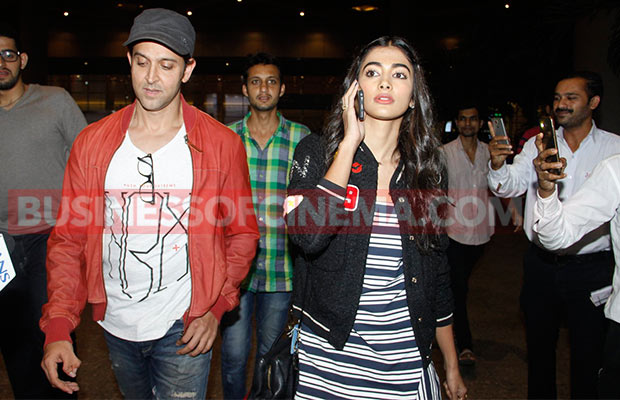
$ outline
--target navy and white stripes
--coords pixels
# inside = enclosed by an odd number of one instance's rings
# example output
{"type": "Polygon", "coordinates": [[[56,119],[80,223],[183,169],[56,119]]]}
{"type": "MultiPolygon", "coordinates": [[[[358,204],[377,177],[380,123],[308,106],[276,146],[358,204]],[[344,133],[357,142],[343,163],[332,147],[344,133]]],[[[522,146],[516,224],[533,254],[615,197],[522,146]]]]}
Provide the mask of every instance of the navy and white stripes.
{"type": "Polygon", "coordinates": [[[442,397],[438,379],[432,364],[425,371],[410,320],[404,283],[401,242],[397,218],[392,205],[377,203],[373,221],[373,227],[368,252],[362,293],[353,328],[343,350],[336,350],[324,339],[316,335],[306,326],[302,326],[299,353],[300,376],[296,399],[330,399],[334,398],[355,399],[433,399],[442,397]]]}

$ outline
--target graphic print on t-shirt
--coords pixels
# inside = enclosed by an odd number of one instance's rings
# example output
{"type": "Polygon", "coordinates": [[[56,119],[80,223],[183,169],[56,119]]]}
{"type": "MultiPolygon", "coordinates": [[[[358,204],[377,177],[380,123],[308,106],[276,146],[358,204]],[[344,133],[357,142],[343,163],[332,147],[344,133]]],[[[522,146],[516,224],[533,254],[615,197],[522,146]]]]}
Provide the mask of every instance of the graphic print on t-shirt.
{"type": "MultiPolygon", "coordinates": [[[[121,292],[129,298],[143,301],[152,293],[156,293],[168,288],[166,282],[172,280],[180,281],[189,273],[189,264],[186,240],[179,244],[179,235],[187,235],[186,218],[190,208],[182,204],[180,210],[177,204],[171,204],[171,193],[156,191],[154,195],[155,204],[143,204],[138,191],[131,192],[121,192],[121,214],[117,217],[114,212],[109,215],[111,224],[106,229],[112,237],[106,250],[109,258],[116,257],[115,262],[111,262],[106,272],[112,280],[116,275],[120,281],[121,292]],[[165,253],[171,249],[175,252],[182,253],[182,257],[185,261],[185,268],[180,271],[177,267],[171,271],[164,268],[165,253]],[[147,288],[145,288],[144,281],[132,282],[128,273],[128,258],[132,260],[133,268],[143,266],[150,277],[147,288]],[[141,226],[139,217],[140,211],[145,207],[152,208],[156,225],[150,223],[141,226]],[[129,235],[140,235],[140,240],[132,240],[128,243],[129,235]],[[167,276],[163,274],[175,274],[179,276],[167,276]],[[111,246],[115,246],[117,251],[112,251],[111,246]],[[170,221],[171,225],[163,223],[163,221],[170,221]],[[169,243],[173,243],[170,247],[166,247],[169,243]],[[114,268],[118,269],[115,274],[114,268]]],[[[106,209],[120,209],[111,205],[119,200],[106,191],[106,209]]],[[[178,253],[175,258],[178,266],[181,257],[178,253]]]]}

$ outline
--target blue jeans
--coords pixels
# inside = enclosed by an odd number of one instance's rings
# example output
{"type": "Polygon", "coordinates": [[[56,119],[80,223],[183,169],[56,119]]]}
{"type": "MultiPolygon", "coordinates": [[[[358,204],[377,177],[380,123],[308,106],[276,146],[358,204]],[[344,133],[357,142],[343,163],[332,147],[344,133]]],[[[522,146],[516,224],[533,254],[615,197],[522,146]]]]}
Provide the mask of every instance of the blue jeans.
{"type": "Polygon", "coordinates": [[[246,386],[246,367],[251,345],[252,316],[256,304],[257,352],[257,357],[266,353],[283,330],[287,320],[291,292],[258,293],[242,291],[239,307],[225,314],[221,322],[222,342],[221,354],[222,362],[222,378],[223,394],[225,399],[243,399],[247,393],[246,386]]]}
{"type": "Polygon", "coordinates": [[[127,341],[114,336],[104,331],[105,338],[107,343],[111,362],[119,388],[124,398],[131,399],[171,399],[176,398],[205,400],[206,394],[212,351],[194,357],[187,355],[179,355],[175,353],[183,346],[176,346],[177,340],[181,338],[183,333],[183,320],[177,320],[163,338],[142,342],[127,341]]]}

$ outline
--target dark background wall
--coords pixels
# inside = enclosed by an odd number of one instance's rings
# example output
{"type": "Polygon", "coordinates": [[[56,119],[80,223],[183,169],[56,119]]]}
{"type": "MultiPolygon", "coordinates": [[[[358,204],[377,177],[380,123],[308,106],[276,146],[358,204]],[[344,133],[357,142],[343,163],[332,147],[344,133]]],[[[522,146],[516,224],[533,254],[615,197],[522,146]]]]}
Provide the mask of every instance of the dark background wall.
{"type": "MultiPolygon", "coordinates": [[[[31,0],[9,3],[7,14],[20,31],[31,61],[25,76],[30,82],[55,83],[71,87],[77,75],[92,76],[118,76],[117,80],[106,79],[105,90],[119,90],[122,79],[128,72],[122,43],[126,38],[133,19],[142,9],[158,6],[174,9],[182,13],[192,10],[190,18],[198,34],[196,53],[198,64],[194,76],[205,89],[222,97],[224,93],[240,92],[238,77],[241,72],[244,56],[255,51],[270,51],[283,59],[290,89],[282,106],[294,110],[324,110],[312,115],[316,126],[335,98],[343,75],[355,50],[368,41],[385,34],[402,35],[411,41],[422,54],[440,117],[443,121],[453,117],[455,107],[464,97],[476,99],[491,111],[499,111],[512,121],[511,129],[515,135],[528,123],[523,119],[533,115],[536,105],[551,102],[555,82],[561,75],[575,68],[590,68],[603,74],[607,93],[599,119],[607,129],[620,131],[620,121],[612,109],[617,102],[619,84],[613,57],[609,57],[610,49],[619,47],[614,38],[618,17],[618,1],[586,0],[492,0],[480,1],[342,0],[322,1],[284,0],[224,0],[171,2],[143,1],[50,2],[42,5],[31,0]],[[377,11],[363,13],[352,10],[355,5],[373,5],[377,11]]],[[[200,88],[189,88],[201,106],[200,88]]],[[[118,96],[106,105],[117,104],[118,96]]]]}

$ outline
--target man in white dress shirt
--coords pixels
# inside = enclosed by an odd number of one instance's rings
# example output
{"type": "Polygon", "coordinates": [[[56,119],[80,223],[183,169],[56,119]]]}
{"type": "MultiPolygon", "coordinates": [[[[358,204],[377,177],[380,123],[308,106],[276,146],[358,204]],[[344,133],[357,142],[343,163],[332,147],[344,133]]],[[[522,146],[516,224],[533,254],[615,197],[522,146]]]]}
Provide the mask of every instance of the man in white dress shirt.
{"type": "Polygon", "coordinates": [[[478,140],[478,133],[483,123],[477,107],[473,104],[464,104],[459,107],[456,119],[458,137],[441,147],[446,159],[448,174],[448,186],[451,205],[448,207],[449,217],[446,228],[450,243],[448,250],[448,259],[451,269],[451,278],[455,304],[454,319],[455,338],[459,354],[459,365],[474,365],[476,360],[473,351],[473,344],[467,311],[468,280],[477,262],[483,254],[484,246],[490,239],[494,228],[489,219],[490,210],[487,182],[489,155],[487,144],[478,140]]]}
{"type": "MultiPolygon", "coordinates": [[[[608,225],[600,226],[569,247],[555,253],[541,249],[537,234],[532,230],[534,209],[538,185],[536,171],[532,162],[539,154],[533,137],[526,143],[522,152],[515,157],[512,165],[505,165],[505,158],[513,153],[511,144],[500,144],[495,136],[489,144],[491,158],[488,182],[490,189],[499,197],[515,197],[527,192],[524,220],[524,230],[531,244],[524,258],[524,269],[521,305],[524,314],[528,355],[528,398],[556,398],[556,348],[559,328],[564,320],[569,331],[571,362],[571,398],[596,398],[598,374],[601,364],[606,323],[603,308],[595,306],[590,299],[590,293],[611,284],[614,263],[611,251],[608,225]]],[[[577,72],[559,81],[556,85],[553,104],[554,115],[560,127],[557,131],[559,154],[567,160],[566,177],[558,185],[560,200],[569,199],[586,181],[600,161],[620,151],[620,136],[598,129],[591,116],[600,103],[603,89],[602,80],[598,74],[590,72],[577,72]]]]}
{"type": "Polygon", "coordinates": [[[538,198],[534,213],[535,220],[534,229],[537,233],[540,243],[549,250],[557,250],[571,246],[586,234],[602,225],[610,224],[613,251],[615,259],[615,271],[613,281],[613,289],[609,286],[601,295],[601,302],[605,302],[605,315],[609,321],[603,355],[603,365],[599,375],[599,398],[620,398],[620,324],[620,212],[620,154],[607,158],[597,166],[590,177],[570,199],[564,202],[559,201],[555,182],[564,176],[550,173],[548,168],[561,168],[561,165],[543,162],[546,157],[556,151],[551,149],[543,151],[542,141],[539,137],[536,142],[540,154],[535,161],[538,178],[538,198]]]}

